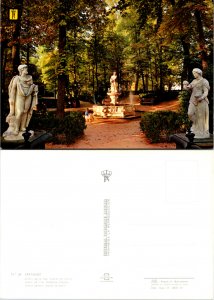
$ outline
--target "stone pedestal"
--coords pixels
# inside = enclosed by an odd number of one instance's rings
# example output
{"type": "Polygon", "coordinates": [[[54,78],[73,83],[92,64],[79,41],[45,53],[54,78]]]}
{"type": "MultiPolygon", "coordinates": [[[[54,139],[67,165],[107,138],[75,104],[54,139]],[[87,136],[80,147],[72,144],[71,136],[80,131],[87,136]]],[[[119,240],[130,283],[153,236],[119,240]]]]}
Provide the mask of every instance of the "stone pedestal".
{"type": "Polygon", "coordinates": [[[134,105],[130,105],[126,104],[128,105],[110,106],[98,106],[94,105],[93,108],[93,114],[95,117],[108,118],[121,118],[134,117],[135,115],[135,109],[134,105]]]}
{"type": "Polygon", "coordinates": [[[30,139],[26,142],[25,143],[24,139],[14,140],[6,140],[3,138],[1,138],[1,148],[4,149],[16,150],[37,149],[45,149],[45,143],[49,140],[50,140],[52,136],[53,135],[44,131],[36,131],[33,136],[29,138],[30,139]]]}
{"type": "Polygon", "coordinates": [[[171,143],[172,142],[175,142],[176,144],[176,149],[213,149],[213,136],[211,133],[209,138],[205,138],[201,139],[194,138],[192,144],[189,140],[184,133],[180,133],[182,134],[177,134],[171,135],[169,139],[171,143]]]}
{"type": "Polygon", "coordinates": [[[106,94],[110,97],[110,104],[116,105],[117,103],[118,95],[119,97],[120,93],[116,91],[111,92],[106,94]]]}

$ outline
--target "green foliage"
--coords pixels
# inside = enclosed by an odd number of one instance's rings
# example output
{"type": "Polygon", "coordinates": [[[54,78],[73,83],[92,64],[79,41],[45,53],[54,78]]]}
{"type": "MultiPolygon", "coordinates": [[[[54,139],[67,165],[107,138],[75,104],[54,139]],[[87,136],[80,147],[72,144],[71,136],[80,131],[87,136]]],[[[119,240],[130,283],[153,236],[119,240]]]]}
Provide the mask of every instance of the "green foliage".
{"type": "Polygon", "coordinates": [[[74,143],[76,139],[77,138],[84,134],[84,129],[86,128],[85,119],[81,112],[70,112],[70,115],[66,116],[61,121],[60,119],[59,127],[55,129],[55,134],[61,134],[65,135],[65,140],[66,144],[74,143]]]}
{"type": "Polygon", "coordinates": [[[152,143],[159,142],[163,140],[163,139],[168,140],[169,135],[177,132],[180,131],[181,127],[181,121],[178,113],[177,112],[169,111],[158,111],[156,112],[147,112],[142,115],[140,125],[141,129],[145,134],[147,138],[151,140],[152,143]]]}
{"type": "Polygon", "coordinates": [[[177,99],[179,92],[177,90],[174,90],[170,91],[159,91],[147,93],[139,93],[140,101],[141,99],[141,104],[144,104],[144,101],[147,99],[151,99],[153,104],[155,103],[177,99]]]}
{"type": "Polygon", "coordinates": [[[0,106],[1,113],[1,123],[0,127],[1,131],[0,129],[1,135],[2,135],[4,131],[6,131],[8,127],[8,123],[6,123],[6,118],[9,112],[9,108],[8,95],[3,93],[2,92],[1,99],[1,108],[0,106]]]}
{"type": "Polygon", "coordinates": [[[56,118],[55,114],[50,112],[42,113],[38,112],[34,112],[30,121],[29,128],[34,130],[44,130],[53,133],[55,129],[59,126],[59,120],[60,119],[56,118]]]}
{"type": "Polygon", "coordinates": [[[41,78],[43,83],[45,84],[47,92],[48,91],[55,91],[56,88],[57,78],[58,73],[57,72],[59,64],[59,57],[57,48],[53,49],[55,50],[50,50],[45,47],[45,46],[41,46],[37,48],[37,54],[38,58],[32,58],[31,61],[35,63],[39,70],[41,74],[41,78]]]}
{"type": "Polygon", "coordinates": [[[167,86],[170,91],[173,85],[179,85],[181,80],[190,78],[192,68],[200,66],[205,72],[207,64],[212,70],[212,63],[207,60],[208,56],[212,57],[213,46],[212,41],[212,21],[213,5],[211,0],[180,1],[140,0],[109,0],[105,1],[97,0],[75,0],[71,1],[65,0],[54,1],[50,0],[43,1],[39,0],[26,2],[11,0],[2,0],[2,8],[2,81],[3,91],[7,88],[7,78],[16,44],[19,42],[22,63],[27,63],[29,56],[32,63],[36,64],[41,74],[41,80],[48,91],[56,91],[58,84],[58,75],[67,75],[66,88],[72,96],[78,96],[84,91],[93,95],[99,90],[100,86],[105,86],[105,91],[109,86],[109,78],[112,70],[116,69],[120,86],[125,90],[140,90],[146,91],[162,89],[167,86]],[[12,7],[19,2],[22,3],[22,17],[19,21],[21,30],[15,39],[15,23],[8,19],[8,7],[12,7]],[[60,51],[59,34],[59,26],[65,26],[65,32],[62,36],[63,48],[63,56],[60,51]],[[72,87],[78,84],[78,90],[72,87]]]}
{"type": "Polygon", "coordinates": [[[62,119],[57,118],[54,114],[49,112],[44,114],[38,113],[34,113],[30,122],[29,127],[30,129],[37,130],[44,130],[49,132],[52,133],[53,137],[53,142],[56,143],[65,143],[69,144],[75,142],[75,140],[79,137],[84,134],[84,129],[86,128],[85,119],[81,112],[70,112],[70,114],[66,116],[62,119]]]}
{"type": "Polygon", "coordinates": [[[191,124],[191,123],[188,117],[188,108],[189,104],[190,94],[188,91],[184,90],[182,90],[179,94],[178,98],[180,103],[180,107],[179,112],[180,118],[182,125],[182,127],[186,129],[190,128],[191,124]]]}

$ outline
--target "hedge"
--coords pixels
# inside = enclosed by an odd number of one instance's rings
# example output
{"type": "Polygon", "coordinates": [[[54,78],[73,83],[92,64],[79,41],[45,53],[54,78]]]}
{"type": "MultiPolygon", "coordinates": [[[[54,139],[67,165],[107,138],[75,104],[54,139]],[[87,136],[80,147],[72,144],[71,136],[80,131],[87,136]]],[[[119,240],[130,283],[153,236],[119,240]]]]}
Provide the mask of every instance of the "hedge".
{"type": "Polygon", "coordinates": [[[142,115],[140,123],[141,130],[145,133],[146,137],[153,143],[159,142],[164,140],[168,141],[169,135],[177,132],[181,130],[182,124],[182,122],[179,113],[171,111],[158,111],[154,112],[147,112],[142,115]]]}
{"type": "Polygon", "coordinates": [[[52,139],[54,143],[64,143],[69,144],[75,142],[75,140],[79,137],[84,134],[84,129],[86,128],[85,119],[81,112],[71,112],[62,119],[57,118],[53,113],[48,112],[44,114],[38,113],[34,113],[30,122],[29,127],[29,128],[35,130],[33,131],[40,130],[45,130],[53,134],[53,139],[52,139]]]}

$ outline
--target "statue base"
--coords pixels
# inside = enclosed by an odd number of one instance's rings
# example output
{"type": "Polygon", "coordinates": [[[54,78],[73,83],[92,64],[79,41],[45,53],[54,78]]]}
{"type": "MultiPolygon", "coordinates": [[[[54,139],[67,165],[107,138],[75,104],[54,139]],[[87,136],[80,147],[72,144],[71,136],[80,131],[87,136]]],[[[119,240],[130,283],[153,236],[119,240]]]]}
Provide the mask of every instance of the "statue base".
{"type": "MultiPolygon", "coordinates": [[[[12,134],[4,135],[3,133],[3,139],[6,141],[22,141],[24,140],[23,133],[25,132],[19,132],[18,135],[15,135],[11,133],[12,134]]],[[[30,130],[29,133],[31,134],[30,137],[33,137],[34,135],[34,131],[30,130]]]]}
{"type": "Polygon", "coordinates": [[[195,135],[195,139],[208,139],[210,137],[210,133],[204,134],[200,134],[196,133],[195,135]]]}
{"type": "MultiPolygon", "coordinates": [[[[45,149],[45,144],[52,136],[52,134],[48,133],[45,131],[36,131],[33,136],[31,136],[27,142],[23,140],[25,139],[24,138],[20,139],[20,137],[15,140],[13,139],[9,140],[4,137],[1,138],[1,148],[4,149],[12,150],[33,149],[45,149]]],[[[9,137],[8,135],[7,138],[9,137]]]]}
{"type": "Polygon", "coordinates": [[[189,142],[191,141],[186,137],[186,135],[182,133],[178,134],[175,134],[170,136],[169,140],[172,142],[176,143],[176,149],[213,149],[213,136],[211,133],[210,136],[211,137],[207,138],[199,139],[194,137],[193,142],[189,142]]]}
{"type": "Polygon", "coordinates": [[[134,105],[130,105],[129,104],[125,105],[118,105],[120,106],[115,105],[109,106],[111,105],[105,106],[100,106],[94,105],[93,108],[93,114],[95,117],[106,118],[124,118],[135,117],[135,109],[134,105]]]}

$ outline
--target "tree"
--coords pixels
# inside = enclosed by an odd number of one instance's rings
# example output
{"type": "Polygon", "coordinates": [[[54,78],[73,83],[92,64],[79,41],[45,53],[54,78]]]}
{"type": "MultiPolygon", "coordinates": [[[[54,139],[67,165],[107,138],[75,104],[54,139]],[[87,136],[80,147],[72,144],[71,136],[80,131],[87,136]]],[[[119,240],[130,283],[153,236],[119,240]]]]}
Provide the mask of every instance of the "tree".
{"type": "Polygon", "coordinates": [[[177,0],[158,0],[148,1],[136,0],[132,1],[126,0],[120,0],[117,7],[122,10],[123,14],[125,14],[128,7],[134,6],[139,16],[138,21],[142,31],[149,32],[145,29],[152,18],[155,24],[154,28],[154,32],[151,36],[156,36],[157,40],[160,38],[165,42],[160,42],[164,47],[175,43],[180,44],[183,48],[183,64],[182,77],[186,78],[190,77],[192,67],[191,62],[197,58],[200,59],[201,67],[205,70],[207,67],[207,58],[211,50],[211,37],[212,19],[211,15],[212,11],[212,4],[210,0],[205,0],[201,1],[197,0],[191,1],[177,0]]]}

